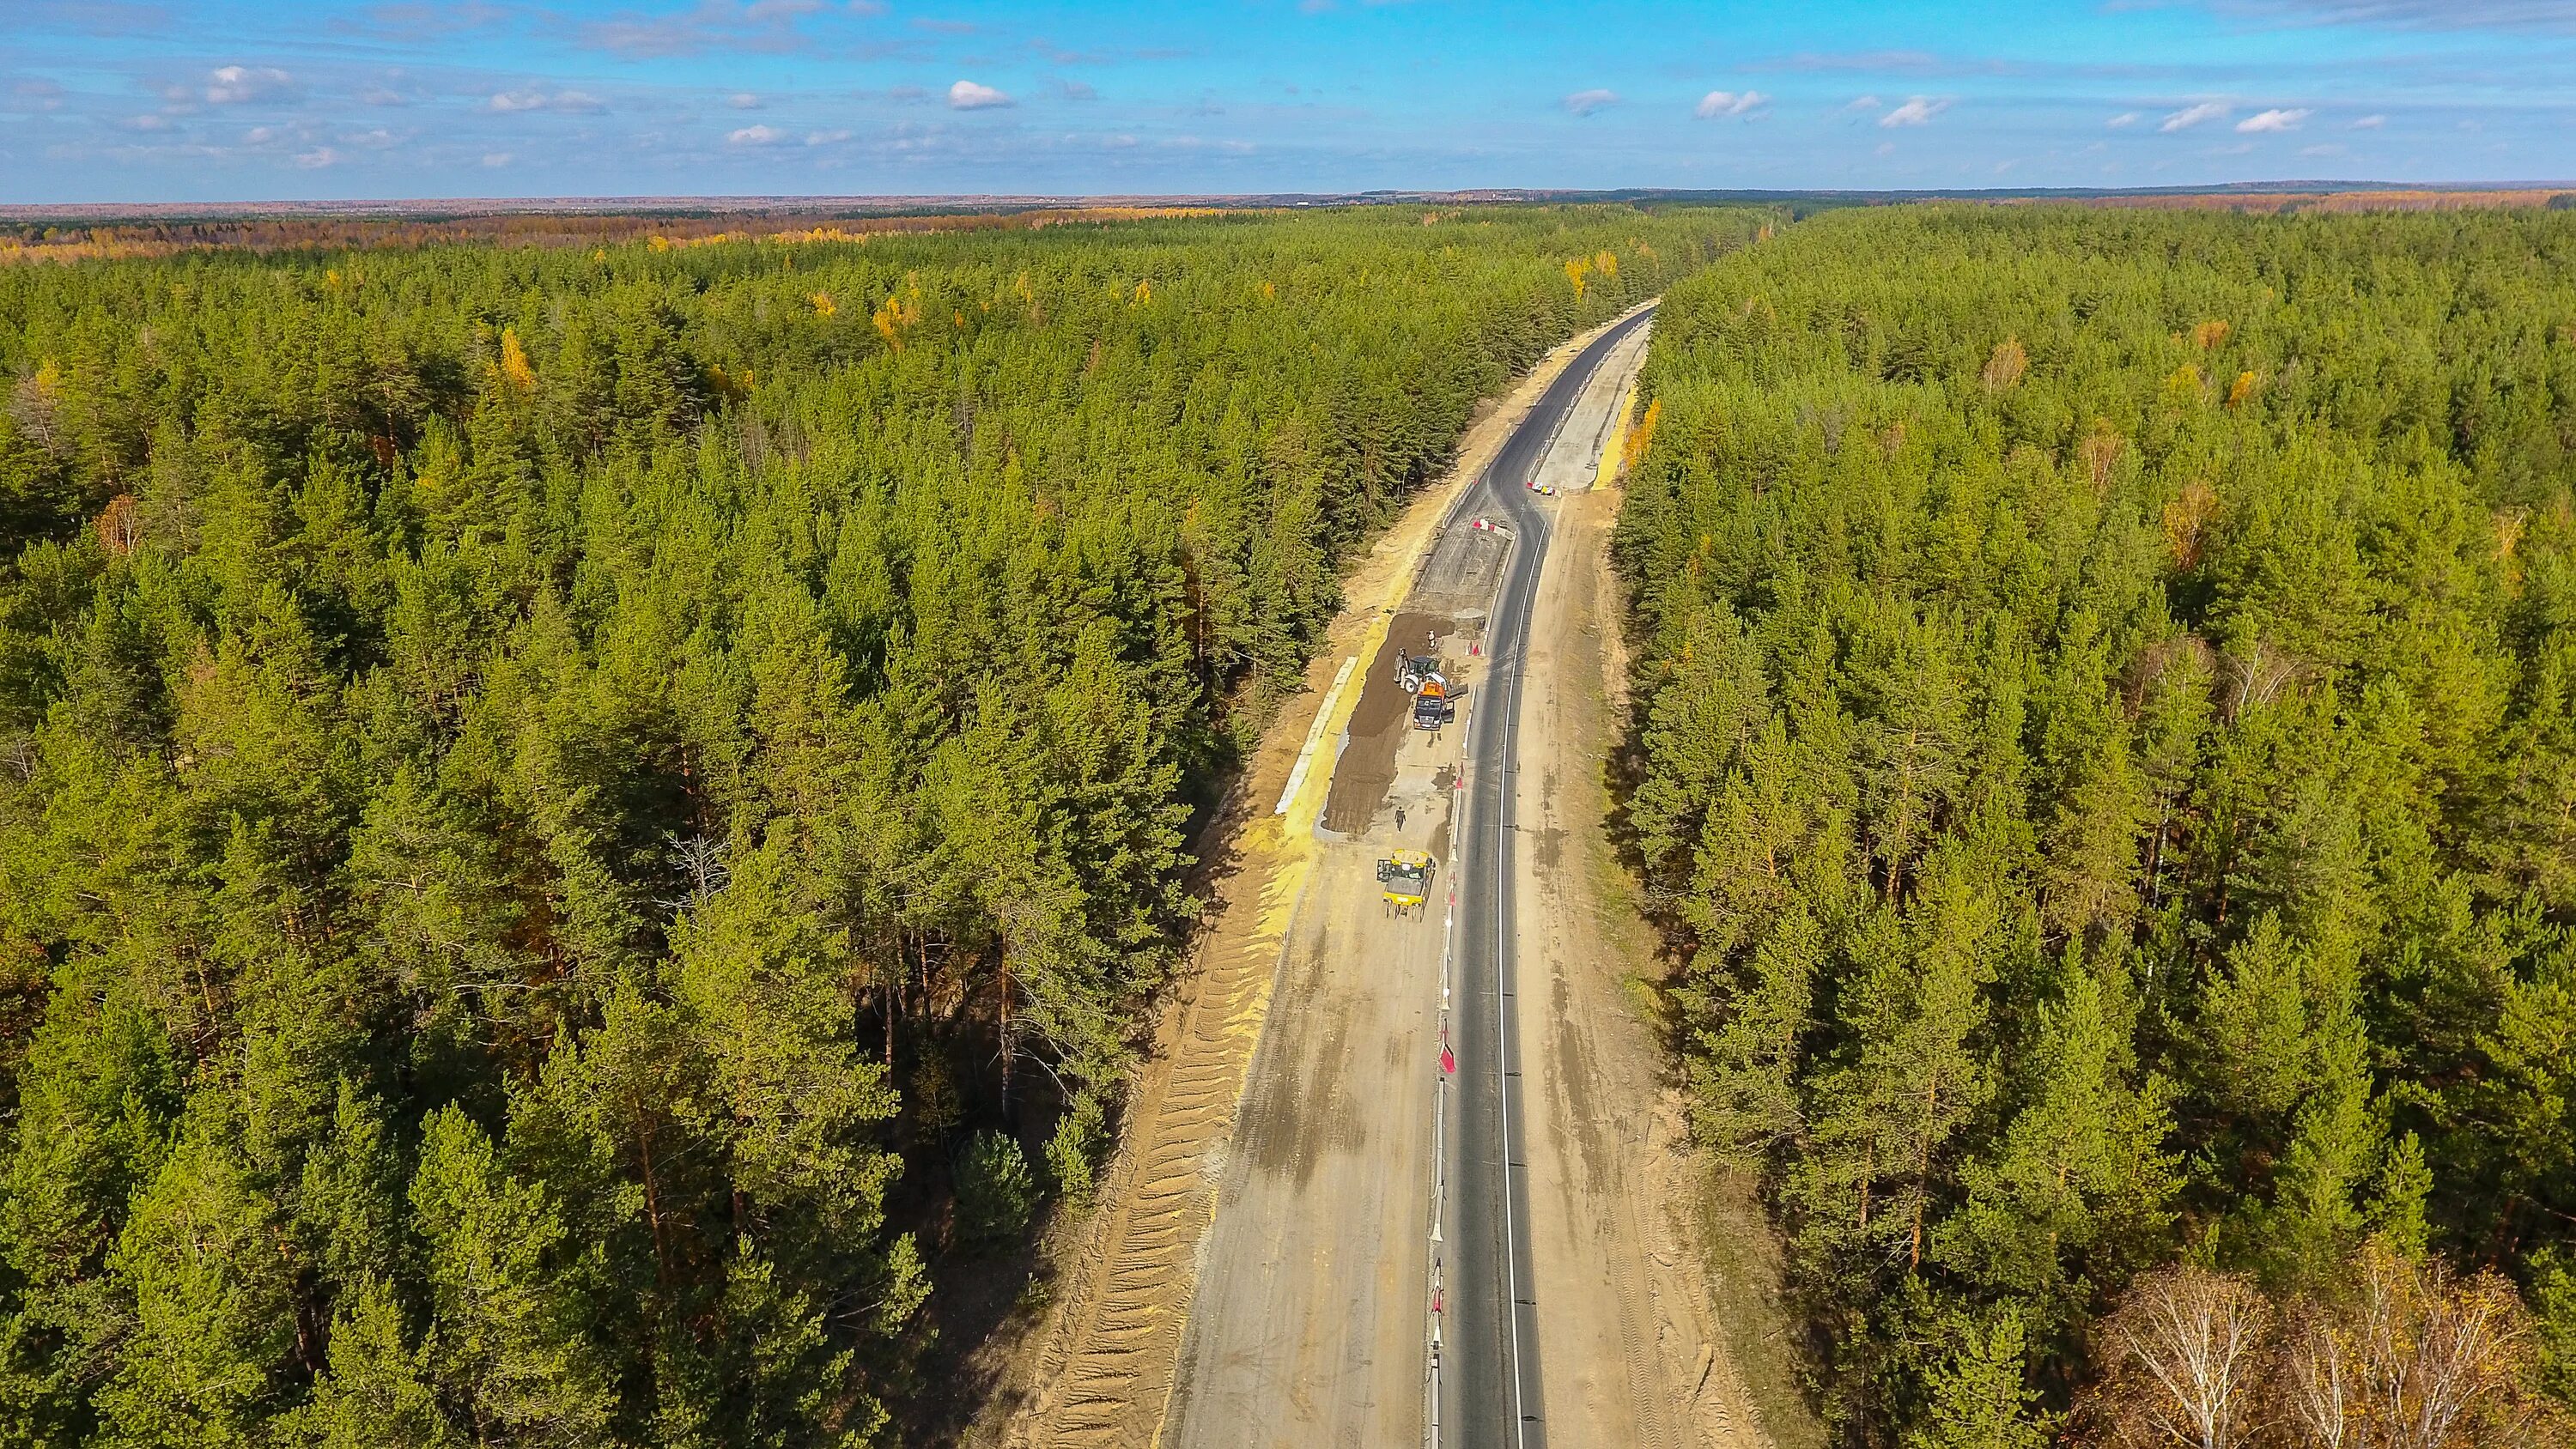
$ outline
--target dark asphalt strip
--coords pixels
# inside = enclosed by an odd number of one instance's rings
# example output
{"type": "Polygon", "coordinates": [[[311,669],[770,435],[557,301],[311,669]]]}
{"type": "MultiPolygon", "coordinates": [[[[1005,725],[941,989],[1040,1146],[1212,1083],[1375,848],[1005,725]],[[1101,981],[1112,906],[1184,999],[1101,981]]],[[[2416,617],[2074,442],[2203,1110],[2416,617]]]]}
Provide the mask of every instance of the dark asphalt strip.
{"type": "Polygon", "coordinates": [[[1440,1365],[1439,1438],[1445,1449],[1541,1449],[1546,1440],[1538,1357],[1539,1297],[1533,1284],[1515,1016],[1512,841],[1518,701],[1532,605],[1548,539],[1548,518],[1527,488],[1564,418],[1602,360],[1652,313],[1640,313],[1597,338],[1556,379],[1502,447],[1461,516],[1495,518],[1515,531],[1486,636],[1487,671],[1468,725],[1469,786],[1460,835],[1457,995],[1452,1022],[1459,1070],[1448,1086],[1444,1229],[1444,1349],[1440,1365]]]}

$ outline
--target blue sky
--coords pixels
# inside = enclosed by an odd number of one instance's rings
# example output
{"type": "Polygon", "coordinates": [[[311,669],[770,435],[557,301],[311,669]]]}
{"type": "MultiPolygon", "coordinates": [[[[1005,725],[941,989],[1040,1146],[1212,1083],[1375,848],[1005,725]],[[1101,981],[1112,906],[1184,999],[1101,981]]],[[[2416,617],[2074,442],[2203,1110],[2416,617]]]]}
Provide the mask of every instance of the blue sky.
{"type": "Polygon", "coordinates": [[[1371,188],[2152,186],[2291,178],[2463,181],[2576,179],[2576,0],[2116,0],[2092,4],[1517,3],[1211,0],[1196,4],[765,0],[0,0],[0,202],[511,196],[1337,191],[1371,188]]]}

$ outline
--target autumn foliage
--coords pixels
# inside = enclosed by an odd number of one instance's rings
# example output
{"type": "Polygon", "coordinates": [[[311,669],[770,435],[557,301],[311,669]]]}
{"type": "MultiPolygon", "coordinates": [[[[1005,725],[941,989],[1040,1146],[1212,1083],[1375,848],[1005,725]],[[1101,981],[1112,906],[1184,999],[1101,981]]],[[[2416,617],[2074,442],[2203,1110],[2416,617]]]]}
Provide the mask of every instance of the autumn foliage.
{"type": "Polygon", "coordinates": [[[2020,381],[2028,366],[2027,353],[2017,338],[2008,337],[1996,345],[1980,375],[1981,382],[1989,391],[1999,391],[2010,388],[2020,381]]]}
{"type": "Polygon", "coordinates": [[[1632,471],[1651,448],[1663,415],[1661,399],[1649,401],[1622,443],[1622,471],[1632,471]]]}
{"type": "Polygon", "coordinates": [[[2532,1390],[2537,1342],[2533,1320],[2511,1284],[2490,1270],[2456,1279],[2440,1263],[2411,1260],[2377,1239],[2364,1244],[2326,1295],[2277,1303],[2246,1278],[2191,1265],[2158,1270],[2135,1283],[2096,1332],[2109,1371],[2087,1402],[2087,1417],[2109,1443],[2128,1449],[2511,1449],[2561,1441],[2571,1421],[2532,1390]]]}

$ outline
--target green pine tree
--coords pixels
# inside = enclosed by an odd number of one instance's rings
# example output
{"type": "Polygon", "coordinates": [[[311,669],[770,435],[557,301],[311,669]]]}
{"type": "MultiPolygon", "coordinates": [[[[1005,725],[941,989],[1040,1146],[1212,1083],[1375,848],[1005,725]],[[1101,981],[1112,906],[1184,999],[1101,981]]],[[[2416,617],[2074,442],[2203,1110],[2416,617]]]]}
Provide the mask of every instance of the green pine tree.
{"type": "Polygon", "coordinates": [[[2055,1437],[2056,1417],[2039,1409],[2040,1394],[2025,1379],[2025,1333],[2020,1319],[2008,1310],[1986,1323],[1962,1325],[1956,1350],[1931,1372],[1928,1402],[1922,1422],[1905,1437],[1906,1449],[2044,1449],[2055,1437]]]}
{"type": "Polygon", "coordinates": [[[401,1309],[386,1282],[369,1276],[354,1281],[348,1300],[331,1325],[328,1367],[316,1377],[309,1400],[278,1419],[279,1442],[302,1449],[450,1449],[468,1442],[448,1420],[433,1391],[428,1351],[408,1344],[401,1309]]]}

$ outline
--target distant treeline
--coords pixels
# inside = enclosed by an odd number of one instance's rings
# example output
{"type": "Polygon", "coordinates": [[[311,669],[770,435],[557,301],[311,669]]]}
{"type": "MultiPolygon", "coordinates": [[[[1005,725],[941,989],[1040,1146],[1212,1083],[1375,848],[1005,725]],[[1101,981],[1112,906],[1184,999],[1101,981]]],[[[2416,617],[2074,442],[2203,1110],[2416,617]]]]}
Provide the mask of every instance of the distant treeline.
{"type": "Polygon", "coordinates": [[[1184,835],[1336,608],[1336,566],[1448,459],[1475,404],[1571,332],[1615,314],[1752,233],[1757,213],[1595,208],[1207,219],[832,241],[181,257],[0,271],[0,1107],[0,1440],[14,1445],[861,1445],[958,1392],[924,1373],[946,1285],[982,1250],[1015,1250],[1047,1197],[1084,1195],[1115,1116],[1137,1016],[1190,925],[1184,835]]]}
{"type": "Polygon", "coordinates": [[[1213,214],[1207,207],[1087,206],[886,215],[847,211],[770,210],[757,212],[623,213],[533,210],[375,218],[323,215],[174,220],[0,222],[0,264],[153,258],[200,250],[299,251],[410,249],[465,242],[502,246],[588,247],[657,239],[665,244],[734,240],[851,240],[870,235],[1015,230],[1213,214]]]}
{"type": "Polygon", "coordinates": [[[1683,962],[1681,1041],[1702,1136],[1753,1174],[1782,1230],[1818,1404],[1846,1445],[2033,1445],[2063,1423],[2095,1442],[2211,1445],[2502,1445],[2564,1442],[2535,1417],[2576,1390],[2576,217],[2544,211],[2264,219],[2065,208],[1936,207],[1828,213],[1677,285],[1661,310],[1643,385],[1654,427],[1617,538],[1644,643],[1628,820],[1683,962]]]}

